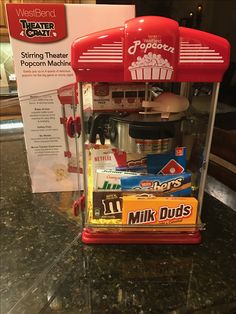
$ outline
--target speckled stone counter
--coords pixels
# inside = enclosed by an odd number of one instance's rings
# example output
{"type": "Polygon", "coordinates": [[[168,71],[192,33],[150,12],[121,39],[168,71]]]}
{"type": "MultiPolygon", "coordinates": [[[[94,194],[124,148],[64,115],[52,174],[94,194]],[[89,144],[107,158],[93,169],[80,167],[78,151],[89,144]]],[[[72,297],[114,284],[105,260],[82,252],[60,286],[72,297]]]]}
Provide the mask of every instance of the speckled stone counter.
{"type": "Polygon", "coordinates": [[[1,132],[1,210],[1,264],[0,268],[1,280],[1,312],[5,314],[18,300],[22,298],[33,283],[44,270],[51,266],[56,257],[70,244],[78,233],[78,224],[74,221],[66,219],[62,212],[55,209],[61,208],[61,195],[57,193],[32,194],[26,156],[24,141],[22,131],[16,130],[10,130],[7,132],[1,132]]]}
{"type": "Polygon", "coordinates": [[[57,313],[108,314],[185,313],[236,313],[236,235],[235,231],[236,219],[236,212],[206,194],[204,200],[203,220],[206,224],[206,230],[202,232],[203,240],[201,245],[113,245],[87,246],[81,244],[79,223],[60,210],[61,206],[59,193],[32,194],[31,192],[26,160],[26,155],[22,136],[1,137],[1,158],[3,178],[1,193],[1,313],[57,313]]]}

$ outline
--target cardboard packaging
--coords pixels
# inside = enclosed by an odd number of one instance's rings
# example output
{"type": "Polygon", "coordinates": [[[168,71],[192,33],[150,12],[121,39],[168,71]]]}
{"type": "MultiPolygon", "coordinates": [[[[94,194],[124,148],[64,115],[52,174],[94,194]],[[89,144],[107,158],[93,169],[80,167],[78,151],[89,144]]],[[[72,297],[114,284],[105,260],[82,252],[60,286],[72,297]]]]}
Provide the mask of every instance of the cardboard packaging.
{"type": "Polygon", "coordinates": [[[149,195],[135,195],[131,196],[124,196],[123,199],[122,222],[124,224],[159,224],[189,225],[193,225],[196,223],[197,215],[197,210],[198,202],[196,198],[190,197],[157,197],[149,195]]]}
{"type": "MultiPolygon", "coordinates": [[[[65,142],[64,126],[61,122],[63,115],[63,106],[69,109],[67,113],[67,118],[74,117],[75,110],[71,104],[62,105],[58,92],[64,86],[73,85],[75,81],[75,76],[71,66],[71,44],[77,38],[102,29],[106,29],[121,25],[126,21],[134,17],[136,9],[131,5],[89,5],[67,4],[41,4],[31,3],[29,4],[6,4],[11,45],[12,45],[15,70],[17,81],[18,91],[23,119],[28,162],[33,192],[49,192],[77,190],[83,188],[82,174],[78,183],[76,173],[68,171],[68,155],[76,156],[76,146],[74,136],[65,142]],[[69,153],[66,146],[66,142],[70,149],[69,153]]],[[[78,168],[78,162],[71,159],[72,164],[71,168],[78,168]]],[[[80,143],[77,150],[82,150],[80,143]]]]}
{"type": "Polygon", "coordinates": [[[113,191],[114,192],[93,192],[93,219],[114,219],[115,224],[116,222],[115,218],[116,219],[121,219],[122,217],[122,193],[113,191]]]}
{"type": "Polygon", "coordinates": [[[147,156],[147,163],[148,173],[153,174],[159,174],[166,175],[171,174],[171,175],[183,173],[186,169],[186,147],[176,147],[176,149],[172,152],[167,153],[163,154],[152,154],[147,156]]]}
{"type": "Polygon", "coordinates": [[[120,182],[122,178],[130,177],[139,175],[138,173],[128,172],[118,171],[110,170],[106,170],[98,169],[96,173],[95,186],[95,190],[121,190],[121,182],[120,182]]]}
{"type": "Polygon", "coordinates": [[[93,178],[96,178],[97,172],[97,170],[115,169],[126,164],[126,154],[125,152],[121,152],[114,148],[111,148],[109,144],[106,148],[105,145],[96,145],[94,149],[91,150],[91,165],[93,172],[93,178]]]}
{"type": "Polygon", "coordinates": [[[190,196],[192,191],[191,186],[191,173],[187,172],[181,174],[173,175],[144,175],[128,177],[121,177],[121,190],[128,190],[143,191],[145,194],[145,191],[153,191],[158,193],[163,196],[190,196]]]}

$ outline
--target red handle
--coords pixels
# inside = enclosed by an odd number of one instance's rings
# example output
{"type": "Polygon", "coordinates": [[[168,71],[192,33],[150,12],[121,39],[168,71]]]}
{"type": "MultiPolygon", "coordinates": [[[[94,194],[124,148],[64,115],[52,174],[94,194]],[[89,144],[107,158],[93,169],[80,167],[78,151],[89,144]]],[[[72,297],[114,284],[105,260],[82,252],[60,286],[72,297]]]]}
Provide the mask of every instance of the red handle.
{"type": "Polygon", "coordinates": [[[81,132],[81,120],[79,116],[77,116],[74,121],[76,129],[76,131],[78,135],[78,138],[80,136],[81,132]]]}
{"type": "Polygon", "coordinates": [[[73,138],[77,135],[79,137],[81,133],[81,121],[79,116],[78,115],[75,119],[71,116],[67,118],[66,125],[66,131],[69,137],[73,138]]]}
{"type": "Polygon", "coordinates": [[[78,216],[78,210],[81,209],[81,211],[85,209],[85,195],[82,195],[79,199],[74,202],[73,207],[73,212],[75,216],[78,216]]]}

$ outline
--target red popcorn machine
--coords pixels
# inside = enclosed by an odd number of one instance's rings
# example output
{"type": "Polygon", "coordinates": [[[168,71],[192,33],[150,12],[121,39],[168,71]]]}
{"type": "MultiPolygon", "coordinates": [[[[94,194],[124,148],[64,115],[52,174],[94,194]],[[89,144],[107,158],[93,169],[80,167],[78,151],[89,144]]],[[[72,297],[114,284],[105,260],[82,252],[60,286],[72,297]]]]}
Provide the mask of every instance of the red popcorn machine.
{"type": "Polygon", "coordinates": [[[197,30],[180,27],[176,21],[162,17],[146,16],[128,20],[123,26],[98,32],[79,38],[72,43],[71,64],[76,76],[75,88],[78,92],[78,99],[74,96],[72,100],[77,108],[80,119],[82,148],[82,165],[84,176],[84,186],[85,202],[79,204],[83,228],[82,239],[83,243],[188,243],[192,244],[201,242],[201,231],[204,227],[201,216],[204,191],[220,82],[229,64],[230,45],[226,40],[217,36],[197,30]],[[207,87],[208,93],[204,94],[197,92],[207,87]],[[93,91],[88,97],[88,87],[93,91]]]}

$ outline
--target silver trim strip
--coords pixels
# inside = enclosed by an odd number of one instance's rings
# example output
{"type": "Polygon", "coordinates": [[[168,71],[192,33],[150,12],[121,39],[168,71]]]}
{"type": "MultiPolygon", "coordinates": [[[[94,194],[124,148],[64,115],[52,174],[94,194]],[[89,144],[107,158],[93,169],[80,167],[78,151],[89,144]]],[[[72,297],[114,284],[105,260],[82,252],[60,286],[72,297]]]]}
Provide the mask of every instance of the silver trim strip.
{"type": "Polygon", "coordinates": [[[199,217],[201,217],[202,206],[205,188],[206,179],[210,153],[212,138],[214,126],[216,110],[217,106],[218,98],[220,84],[218,81],[217,83],[213,83],[213,88],[211,101],[210,108],[210,112],[209,116],[208,125],[206,136],[205,146],[203,154],[203,162],[200,181],[199,186],[199,191],[198,195],[199,205],[198,209],[199,211],[199,217]]]}

